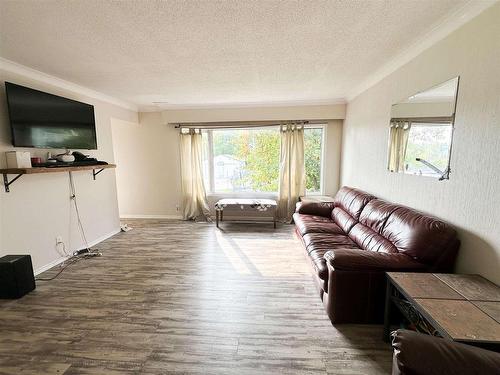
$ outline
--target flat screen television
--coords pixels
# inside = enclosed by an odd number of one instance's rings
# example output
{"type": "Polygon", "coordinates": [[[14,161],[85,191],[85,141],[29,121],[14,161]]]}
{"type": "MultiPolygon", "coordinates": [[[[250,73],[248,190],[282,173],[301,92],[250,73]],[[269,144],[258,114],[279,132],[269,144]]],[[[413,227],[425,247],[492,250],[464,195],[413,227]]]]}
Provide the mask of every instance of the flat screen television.
{"type": "Polygon", "coordinates": [[[91,105],[7,82],[5,84],[9,116],[12,135],[12,144],[16,147],[50,148],[61,149],[83,149],[92,150],[97,149],[97,144],[95,124],[94,107],[91,105]]]}

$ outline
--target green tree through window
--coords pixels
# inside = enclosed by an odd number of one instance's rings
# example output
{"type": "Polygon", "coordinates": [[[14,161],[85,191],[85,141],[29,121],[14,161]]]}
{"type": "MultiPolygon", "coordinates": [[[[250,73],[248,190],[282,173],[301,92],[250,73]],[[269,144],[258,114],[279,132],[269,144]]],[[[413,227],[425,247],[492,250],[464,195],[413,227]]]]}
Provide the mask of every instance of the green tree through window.
{"type": "MultiPolygon", "coordinates": [[[[280,137],[279,129],[275,128],[267,129],[236,129],[226,130],[222,129],[212,130],[213,167],[214,185],[215,192],[277,192],[279,187],[280,137]]],[[[321,188],[321,165],[323,128],[305,128],[305,152],[306,188],[307,192],[319,192],[321,188]]],[[[208,173],[208,165],[211,161],[205,160],[204,173],[208,173]]],[[[207,158],[209,154],[206,149],[203,155],[207,158]]],[[[210,147],[208,141],[204,141],[205,147],[210,147]]]]}

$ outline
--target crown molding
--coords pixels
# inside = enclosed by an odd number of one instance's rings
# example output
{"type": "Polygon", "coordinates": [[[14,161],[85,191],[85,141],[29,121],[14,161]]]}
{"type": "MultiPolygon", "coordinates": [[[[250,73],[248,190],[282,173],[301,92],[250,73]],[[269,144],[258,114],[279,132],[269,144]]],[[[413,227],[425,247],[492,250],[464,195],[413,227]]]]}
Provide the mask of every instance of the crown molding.
{"type": "Polygon", "coordinates": [[[343,98],[337,99],[313,100],[280,101],[268,102],[246,102],[224,103],[189,104],[163,104],[165,105],[158,104],[154,106],[141,106],[141,112],[155,112],[169,110],[191,110],[214,109],[227,109],[250,108],[284,107],[313,106],[345,105],[347,101],[343,98]]]}
{"type": "Polygon", "coordinates": [[[485,10],[497,3],[500,0],[470,0],[470,1],[435,24],[433,28],[402,51],[376,71],[367,79],[359,85],[354,88],[347,96],[347,102],[352,100],[365,91],[372,87],[429,48],[477,16],[485,10]]]}
{"type": "Polygon", "coordinates": [[[134,104],[110,96],[74,83],[48,74],[0,57],[0,69],[12,73],[16,74],[41,82],[63,89],[67,90],[95,99],[133,111],[138,112],[138,107],[134,104]]]}

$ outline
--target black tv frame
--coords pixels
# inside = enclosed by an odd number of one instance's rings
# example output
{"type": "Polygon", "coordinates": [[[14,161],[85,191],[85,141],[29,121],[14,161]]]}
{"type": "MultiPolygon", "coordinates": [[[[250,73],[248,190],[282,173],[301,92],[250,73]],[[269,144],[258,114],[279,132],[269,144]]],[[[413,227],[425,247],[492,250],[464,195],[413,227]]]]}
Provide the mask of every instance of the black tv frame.
{"type": "Polygon", "coordinates": [[[11,119],[9,96],[9,91],[8,86],[15,86],[19,87],[47,95],[58,99],[91,107],[94,119],[93,126],[93,136],[95,143],[95,148],[85,149],[86,150],[97,150],[98,146],[96,126],[94,106],[90,104],[71,99],[39,90],[6,81],[5,84],[5,88],[9,118],[9,123],[11,131],[11,142],[14,147],[24,148],[47,149],[70,149],[67,147],[42,147],[34,145],[20,145],[16,144],[14,133],[14,128],[11,119]]]}

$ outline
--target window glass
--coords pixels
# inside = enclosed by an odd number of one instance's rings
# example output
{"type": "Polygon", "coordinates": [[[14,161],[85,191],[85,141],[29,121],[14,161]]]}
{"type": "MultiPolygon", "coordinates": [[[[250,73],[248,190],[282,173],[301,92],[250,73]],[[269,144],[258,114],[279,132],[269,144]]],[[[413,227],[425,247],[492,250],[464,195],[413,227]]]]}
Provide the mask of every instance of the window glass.
{"type": "MultiPolygon", "coordinates": [[[[280,132],[278,127],[270,128],[222,129],[204,130],[203,135],[203,169],[206,191],[214,193],[262,192],[273,193],[278,192],[279,182],[280,140],[280,132]]],[[[321,173],[323,128],[306,128],[304,134],[305,144],[306,184],[307,192],[321,192],[321,173]]]]}
{"type": "Polygon", "coordinates": [[[278,191],[279,157],[280,148],[279,139],[279,131],[275,129],[232,129],[230,130],[213,130],[213,175],[215,192],[274,192],[278,191]]]}
{"type": "Polygon", "coordinates": [[[304,132],[304,137],[306,181],[306,191],[309,193],[319,193],[321,190],[321,175],[322,155],[323,133],[323,128],[306,128],[304,132]]]}
{"type": "Polygon", "coordinates": [[[452,136],[452,126],[449,124],[412,124],[409,135],[405,156],[405,172],[409,173],[427,176],[438,176],[444,173],[448,165],[450,148],[452,136]],[[441,173],[434,169],[429,164],[441,171],[441,173]]]}

